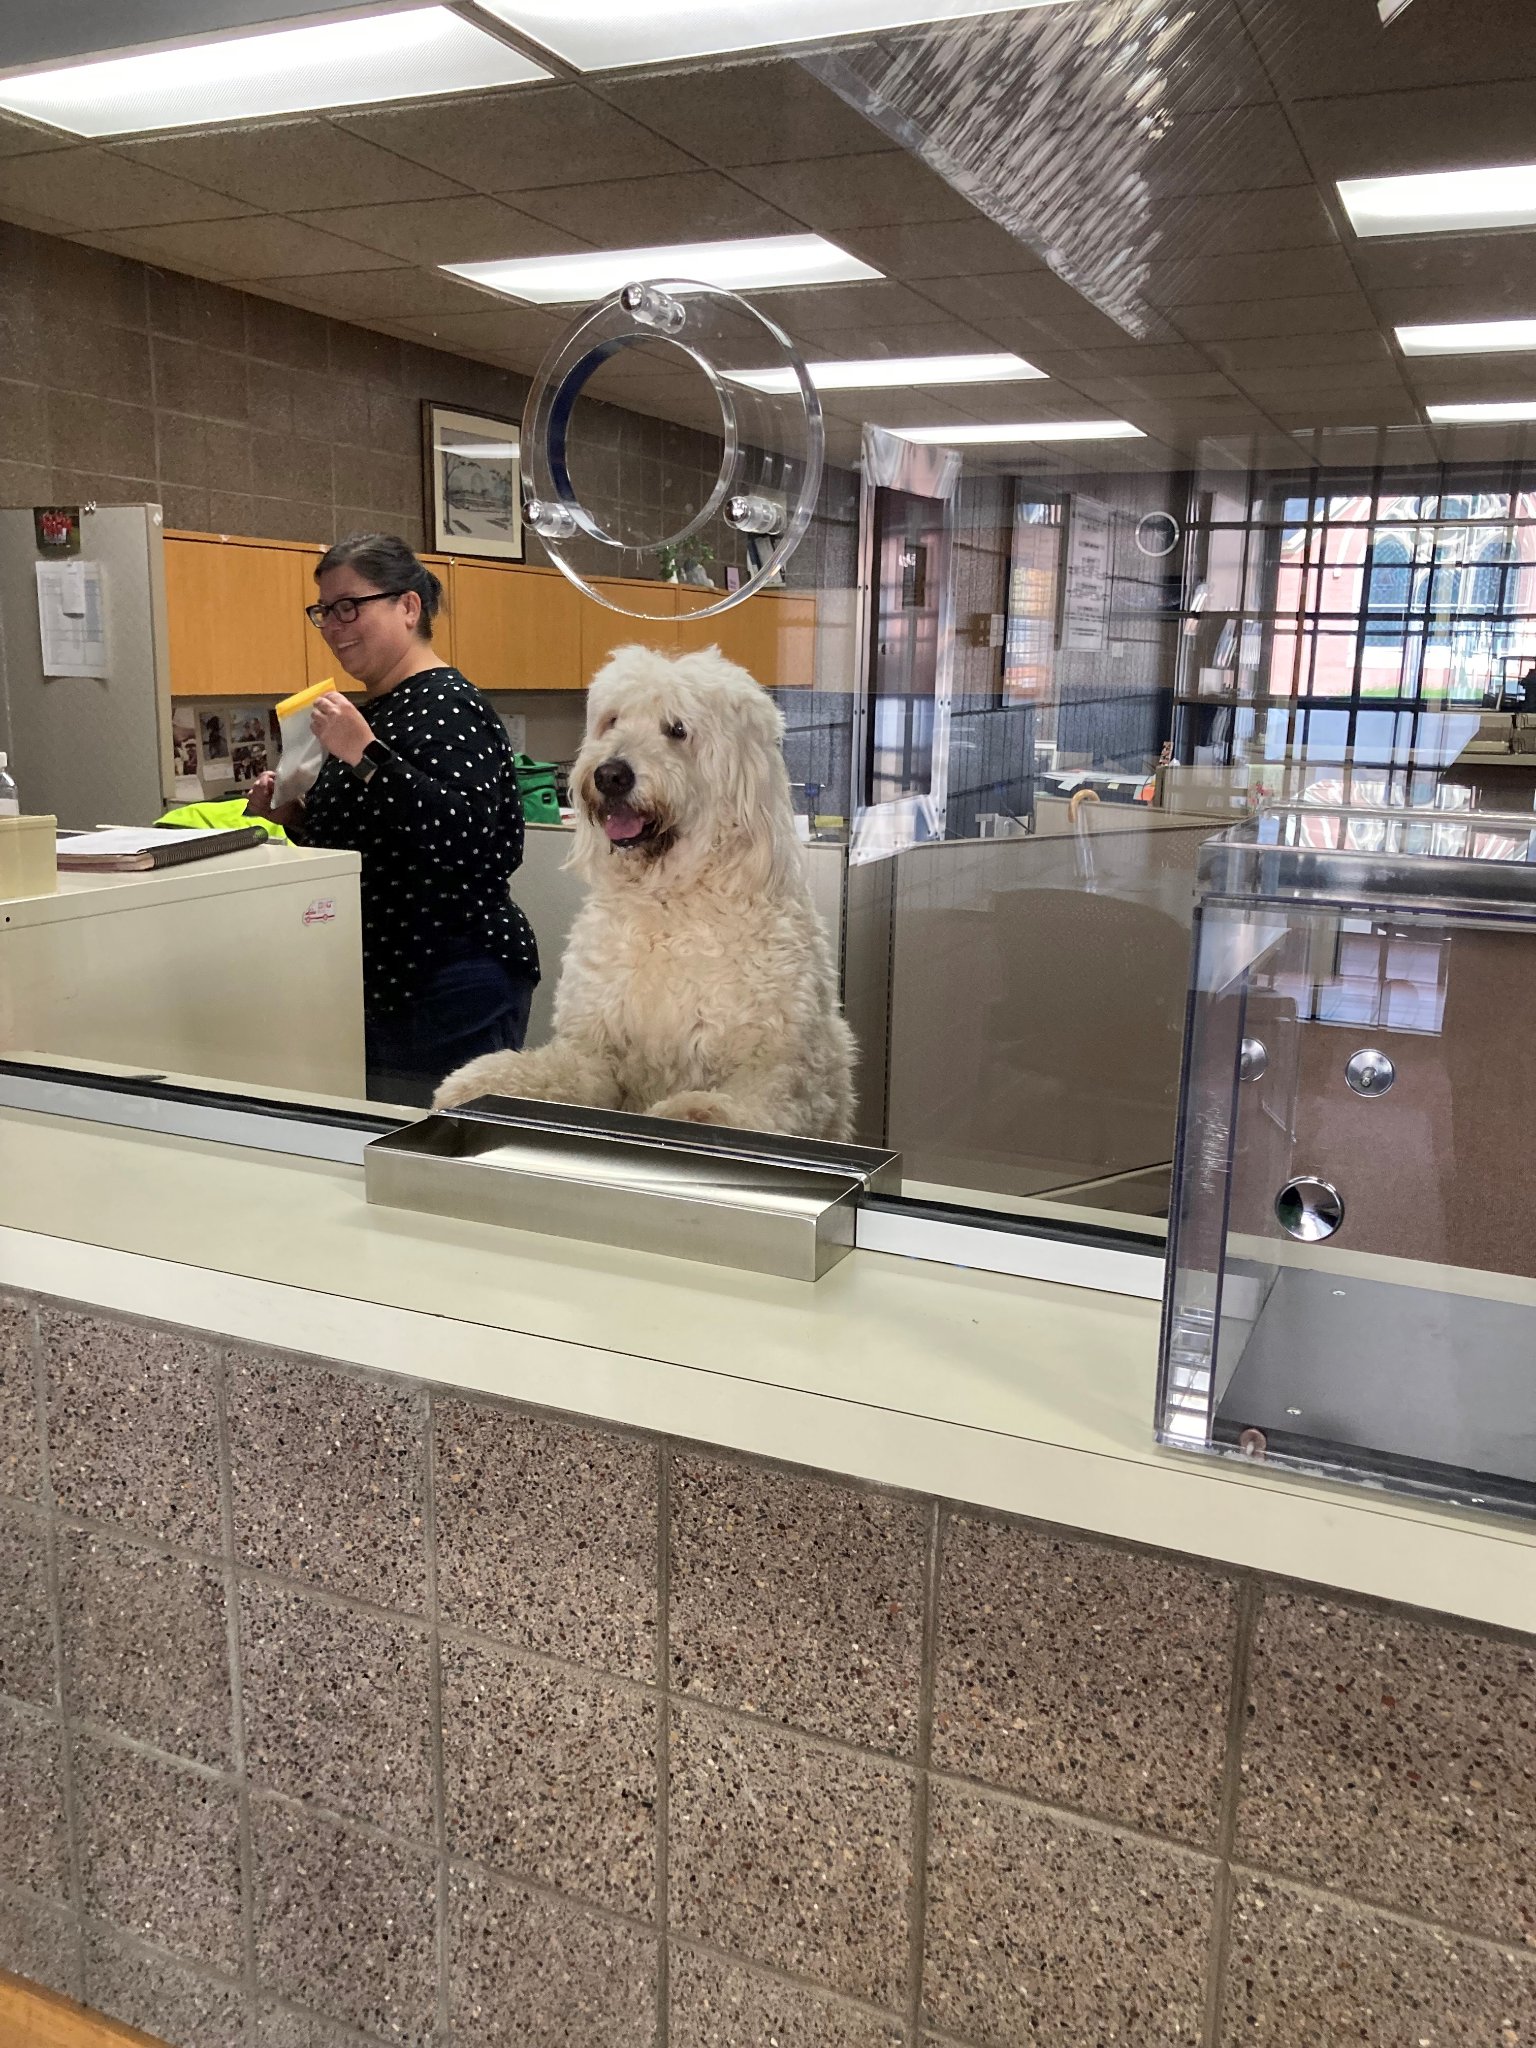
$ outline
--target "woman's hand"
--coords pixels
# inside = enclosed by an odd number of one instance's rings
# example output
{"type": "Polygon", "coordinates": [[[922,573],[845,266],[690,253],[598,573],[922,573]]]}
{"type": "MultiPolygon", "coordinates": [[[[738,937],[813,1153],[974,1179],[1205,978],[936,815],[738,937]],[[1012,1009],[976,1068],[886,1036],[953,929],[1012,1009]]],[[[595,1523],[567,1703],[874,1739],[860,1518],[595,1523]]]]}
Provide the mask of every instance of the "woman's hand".
{"type": "Polygon", "coordinates": [[[250,785],[245,794],[245,812],[248,817],[271,820],[286,829],[296,822],[303,810],[302,799],[278,806],[272,802],[276,776],[269,771],[258,778],[250,785]]]}
{"type": "Polygon", "coordinates": [[[374,737],[371,727],[358,709],[345,696],[333,691],[317,700],[311,713],[311,729],[328,753],[350,766],[356,766],[374,737]]]}

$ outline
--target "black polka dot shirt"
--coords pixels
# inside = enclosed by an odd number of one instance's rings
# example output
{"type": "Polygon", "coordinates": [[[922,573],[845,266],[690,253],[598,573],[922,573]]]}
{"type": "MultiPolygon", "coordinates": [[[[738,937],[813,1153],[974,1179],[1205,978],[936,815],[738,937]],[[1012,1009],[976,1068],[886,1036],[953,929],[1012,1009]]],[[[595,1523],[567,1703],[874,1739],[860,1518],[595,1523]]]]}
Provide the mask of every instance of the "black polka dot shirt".
{"type": "Polygon", "coordinates": [[[538,980],[538,954],[531,926],[509,895],[509,880],[523,859],[524,824],[511,741],[491,705],[455,668],[444,666],[412,674],[385,695],[359,704],[375,735],[395,757],[364,782],[342,761],[329,756],[289,836],[302,845],[360,852],[365,1007],[374,1014],[397,1010],[418,994],[435,967],[470,950],[487,952],[520,976],[538,980]]]}

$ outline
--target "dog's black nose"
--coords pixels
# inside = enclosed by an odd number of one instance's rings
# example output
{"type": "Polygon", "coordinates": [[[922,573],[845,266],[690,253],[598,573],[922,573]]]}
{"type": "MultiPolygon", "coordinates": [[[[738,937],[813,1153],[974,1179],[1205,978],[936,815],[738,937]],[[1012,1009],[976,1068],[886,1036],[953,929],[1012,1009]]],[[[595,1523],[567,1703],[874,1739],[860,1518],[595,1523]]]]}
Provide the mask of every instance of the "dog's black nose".
{"type": "Polygon", "coordinates": [[[635,787],[635,775],[628,763],[620,759],[612,759],[599,765],[593,772],[593,780],[598,791],[605,798],[611,801],[617,801],[627,796],[635,787]]]}

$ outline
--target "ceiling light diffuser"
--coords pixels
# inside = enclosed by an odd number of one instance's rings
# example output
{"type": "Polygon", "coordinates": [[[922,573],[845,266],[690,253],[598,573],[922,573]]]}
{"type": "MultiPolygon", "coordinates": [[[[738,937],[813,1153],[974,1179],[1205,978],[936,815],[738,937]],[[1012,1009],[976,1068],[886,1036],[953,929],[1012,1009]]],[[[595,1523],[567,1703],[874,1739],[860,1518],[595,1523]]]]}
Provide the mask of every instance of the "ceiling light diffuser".
{"type": "MultiPolygon", "coordinates": [[[[1043,379],[1047,374],[1016,355],[1008,353],[814,362],[806,366],[813,385],[820,390],[898,388],[1043,379]]],[[[729,380],[769,394],[787,394],[797,388],[793,373],[785,368],[728,372],[729,380]]]]}
{"type": "Polygon", "coordinates": [[[666,7],[639,4],[639,0],[477,0],[488,11],[582,71],[697,57],[1020,11],[1037,6],[1062,4],[1062,0],[780,0],[768,7],[759,0],[670,0],[666,7]]]}
{"type": "Polygon", "coordinates": [[[237,36],[0,77],[0,107],[81,136],[105,137],[214,124],[228,121],[461,92],[548,78],[549,71],[443,6],[429,6],[290,29],[237,36]]]}
{"type": "Polygon", "coordinates": [[[1511,423],[1536,421],[1536,399],[1521,401],[1436,404],[1427,408],[1428,419],[1437,424],[1511,423]]]}
{"type": "Polygon", "coordinates": [[[444,270],[496,293],[531,304],[562,305],[601,299],[631,282],[661,280],[697,282],[737,292],[880,279],[881,273],[818,235],[804,234],[581,253],[548,257],[443,265],[444,270]]]}
{"type": "Polygon", "coordinates": [[[1536,163],[1515,166],[1341,181],[1338,188],[1357,235],[1368,237],[1482,229],[1517,228],[1536,224],[1536,163]]]}
{"type": "Polygon", "coordinates": [[[1046,421],[1000,425],[948,425],[914,428],[904,427],[893,430],[902,438],[914,442],[954,445],[1144,438],[1144,432],[1126,420],[1108,419],[1093,421],[1046,421]]]}
{"type": "Polygon", "coordinates": [[[1536,351],[1536,318],[1524,319],[1397,327],[1396,336],[1406,355],[1413,356],[1485,353],[1508,351],[1536,351]]]}

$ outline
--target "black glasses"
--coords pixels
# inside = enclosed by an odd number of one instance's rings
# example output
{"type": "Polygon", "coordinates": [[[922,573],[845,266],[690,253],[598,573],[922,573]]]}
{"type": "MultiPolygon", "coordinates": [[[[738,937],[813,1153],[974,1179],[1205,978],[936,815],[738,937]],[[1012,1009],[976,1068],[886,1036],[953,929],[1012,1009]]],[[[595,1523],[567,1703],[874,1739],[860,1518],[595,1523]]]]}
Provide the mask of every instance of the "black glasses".
{"type": "Polygon", "coordinates": [[[398,592],[379,592],[359,597],[342,597],[328,603],[317,603],[305,608],[307,618],[318,628],[322,628],[329,618],[342,625],[353,623],[356,619],[361,605],[387,598],[397,598],[406,593],[398,592]]]}

